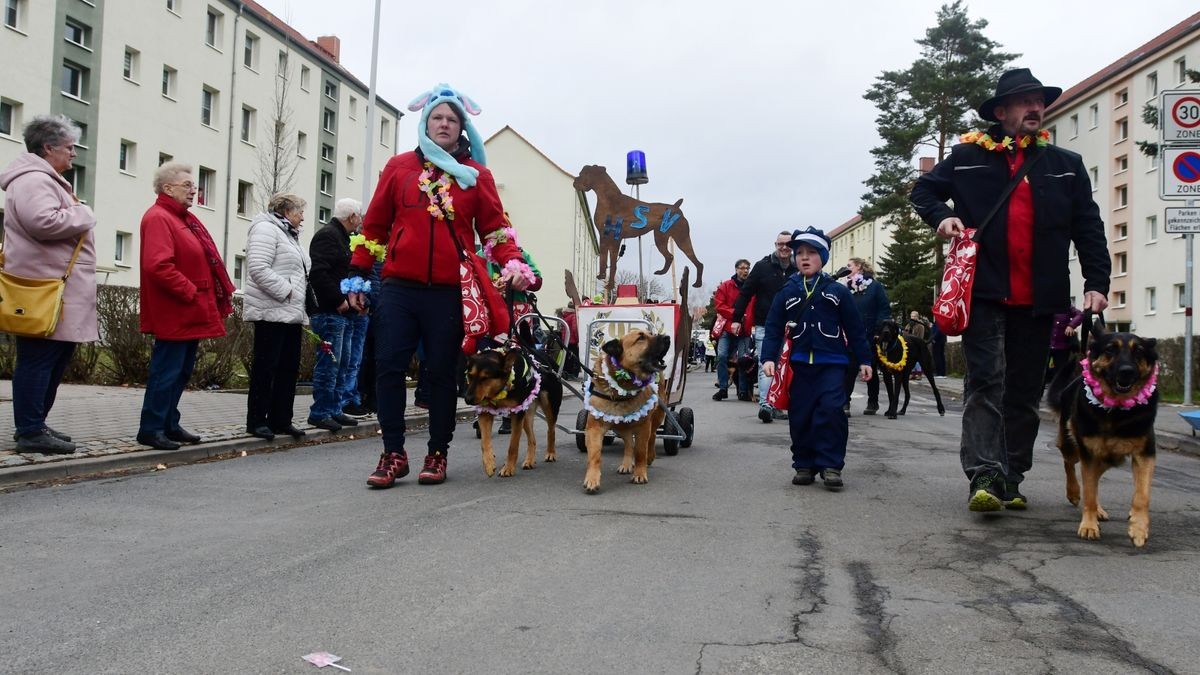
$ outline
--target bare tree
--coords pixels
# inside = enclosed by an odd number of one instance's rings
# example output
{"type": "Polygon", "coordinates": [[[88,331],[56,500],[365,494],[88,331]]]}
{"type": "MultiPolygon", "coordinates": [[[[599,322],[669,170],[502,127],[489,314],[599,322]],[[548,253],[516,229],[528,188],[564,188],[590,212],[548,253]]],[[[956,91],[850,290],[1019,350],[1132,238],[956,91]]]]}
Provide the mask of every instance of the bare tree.
{"type": "Polygon", "coordinates": [[[658,301],[670,299],[670,291],[660,278],[655,277],[639,279],[637,272],[618,268],[615,275],[615,285],[638,285],[638,299],[644,303],[648,298],[658,301]]]}
{"type": "Polygon", "coordinates": [[[288,56],[280,65],[281,71],[276,75],[270,110],[263,123],[266,141],[258,146],[258,165],[255,171],[256,189],[259,200],[265,206],[273,195],[291,190],[299,164],[296,132],[293,122],[293,112],[290,101],[291,72],[289,51],[288,56]]]}

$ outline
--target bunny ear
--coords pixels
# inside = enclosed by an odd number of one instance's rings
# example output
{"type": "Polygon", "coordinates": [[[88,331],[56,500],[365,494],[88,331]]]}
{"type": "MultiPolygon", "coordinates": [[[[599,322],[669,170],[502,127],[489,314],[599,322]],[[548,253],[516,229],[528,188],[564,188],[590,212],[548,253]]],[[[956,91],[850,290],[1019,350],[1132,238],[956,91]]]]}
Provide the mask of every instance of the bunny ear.
{"type": "Polygon", "coordinates": [[[481,109],[478,104],[473,101],[470,97],[464,94],[460,94],[460,100],[463,104],[465,111],[472,115],[478,115],[481,113],[481,109]]]}
{"type": "Polygon", "coordinates": [[[408,109],[414,112],[422,110],[433,94],[433,91],[428,91],[420,95],[408,104],[408,109]]]}

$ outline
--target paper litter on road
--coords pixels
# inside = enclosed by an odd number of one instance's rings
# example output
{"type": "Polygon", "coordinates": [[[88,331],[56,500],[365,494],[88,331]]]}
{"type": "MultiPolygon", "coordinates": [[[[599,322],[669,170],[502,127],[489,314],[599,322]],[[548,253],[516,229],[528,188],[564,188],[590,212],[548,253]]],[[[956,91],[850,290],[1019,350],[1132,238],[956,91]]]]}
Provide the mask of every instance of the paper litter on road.
{"type": "Polygon", "coordinates": [[[301,657],[305,660],[320,668],[327,666],[332,666],[346,672],[351,672],[351,668],[336,664],[342,658],[327,652],[315,652],[301,657]]]}

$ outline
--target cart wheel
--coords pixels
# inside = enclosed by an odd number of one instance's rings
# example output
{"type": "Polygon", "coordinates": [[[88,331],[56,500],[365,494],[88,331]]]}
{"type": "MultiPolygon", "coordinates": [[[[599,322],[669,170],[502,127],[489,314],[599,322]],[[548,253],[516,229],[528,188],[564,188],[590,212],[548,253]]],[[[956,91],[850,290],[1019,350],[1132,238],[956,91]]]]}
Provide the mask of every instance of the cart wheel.
{"type": "Polygon", "coordinates": [[[679,409],[678,420],[680,425],[684,431],[685,438],[680,442],[680,446],[684,448],[691,448],[694,436],[694,414],[692,409],[687,407],[683,407],[679,409]]]}
{"type": "Polygon", "coordinates": [[[664,454],[668,456],[677,456],[680,443],[679,439],[663,439],[664,454]]]}
{"type": "Polygon", "coordinates": [[[587,420],[588,414],[587,410],[580,410],[577,415],[576,424],[576,430],[582,433],[575,434],[575,439],[577,447],[580,452],[586,452],[586,438],[583,433],[586,429],[587,420]]]}

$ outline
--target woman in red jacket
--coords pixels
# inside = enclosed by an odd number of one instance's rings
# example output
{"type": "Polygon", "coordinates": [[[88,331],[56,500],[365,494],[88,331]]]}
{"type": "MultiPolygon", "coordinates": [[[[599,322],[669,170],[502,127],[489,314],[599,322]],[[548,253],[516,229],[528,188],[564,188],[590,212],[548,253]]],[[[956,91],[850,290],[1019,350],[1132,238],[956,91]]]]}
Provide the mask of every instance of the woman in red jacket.
{"type": "Polygon", "coordinates": [[[202,439],[180,427],[179,401],[193,370],[199,339],[225,336],[224,318],[232,313],[231,296],[235,289],[213,240],[202,223],[188,211],[197,191],[190,166],[179,162],[169,162],[158,168],[154,176],[154,188],[158,198],[142,217],[140,228],[141,252],[140,318],[141,331],[155,336],[137,439],[139,443],[159,449],[178,449],[181,443],[197,443],[202,439]]]}
{"type": "Polygon", "coordinates": [[[430,384],[428,450],[418,482],[437,485],[446,479],[446,458],[455,425],[456,382],[454,372],[464,335],[464,316],[459,263],[475,250],[475,234],[490,248],[490,258],[501,267],[501,277],[516,290],[525,290],[535,277],[516,246],[505,233],[504,213],[492,174],[486,168],[483,141],[465,115],[480,112],[473,100],[443,83],[411,102],[408,109],[423,112],[418,125],[418,149],[395,156],[387,163],[363,221],[363,234],[368,244],[355,249],[351,262],[352,272],[366,278],[377,253],[384,255],[380,293],[373,320],[377,335],[377,394],[384,449],[375,471],[368,477],[368,485],[385,489],[409,472],[405,443],[406,369],[419,343],[424,345],[424,372],[430,384]]]}

